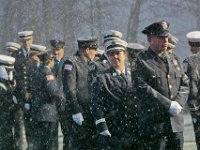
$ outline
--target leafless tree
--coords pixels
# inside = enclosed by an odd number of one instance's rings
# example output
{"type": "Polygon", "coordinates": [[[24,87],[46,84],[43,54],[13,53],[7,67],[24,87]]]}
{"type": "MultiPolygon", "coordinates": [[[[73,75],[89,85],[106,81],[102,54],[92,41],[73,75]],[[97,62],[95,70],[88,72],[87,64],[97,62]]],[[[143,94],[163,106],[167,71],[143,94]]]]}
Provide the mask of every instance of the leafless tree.
{"type": "Polygon", "coordinates": [[[132,1],[132,4],[130,12],[129,20],[127,30],[127,41],[130,42],[137,42],[137,37],[139,22],[140,9],[143,2],[143,0],[134,0],[136,1],[132,1]]]}

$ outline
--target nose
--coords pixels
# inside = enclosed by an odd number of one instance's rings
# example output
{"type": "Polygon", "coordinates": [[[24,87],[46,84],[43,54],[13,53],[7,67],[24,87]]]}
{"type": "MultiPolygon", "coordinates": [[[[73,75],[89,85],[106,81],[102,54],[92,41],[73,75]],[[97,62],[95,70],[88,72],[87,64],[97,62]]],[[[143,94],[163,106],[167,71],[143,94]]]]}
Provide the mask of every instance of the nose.
{"type": "Polygon", "coordinates": [[[167,42],[168,42],[168,37],[163,38],[164,41],[167,42]]]}
{"type": "Polygon", "coordinates": [[[118,58],[118,54],[117,53],[113,53],[113,57],[116,58],[118,58]]]}
{"type": "Polygon", "coordinates": [[[54,54],[57,55],[58,53],[58,51],[54,51],[54,54]]]}

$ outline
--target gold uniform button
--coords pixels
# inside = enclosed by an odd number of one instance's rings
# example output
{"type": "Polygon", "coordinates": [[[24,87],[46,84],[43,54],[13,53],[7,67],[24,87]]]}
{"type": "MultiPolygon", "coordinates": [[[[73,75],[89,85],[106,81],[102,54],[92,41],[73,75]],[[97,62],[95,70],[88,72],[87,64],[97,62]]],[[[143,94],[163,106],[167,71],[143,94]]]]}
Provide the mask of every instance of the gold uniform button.
{"type": "Polygon", "coordinates": [[[173,99],[174,98],[172,94],[170,97],[170,99],[173,99]]]}
{"type": "Polygon", "coordinates": [[[169,85],[170,90],[172,87],[172,85],[169,85]]]}
{"type": "Polygon", "coordinates": [[[170,77],[169,73],[167,76],[168,80],[170,77]]]}

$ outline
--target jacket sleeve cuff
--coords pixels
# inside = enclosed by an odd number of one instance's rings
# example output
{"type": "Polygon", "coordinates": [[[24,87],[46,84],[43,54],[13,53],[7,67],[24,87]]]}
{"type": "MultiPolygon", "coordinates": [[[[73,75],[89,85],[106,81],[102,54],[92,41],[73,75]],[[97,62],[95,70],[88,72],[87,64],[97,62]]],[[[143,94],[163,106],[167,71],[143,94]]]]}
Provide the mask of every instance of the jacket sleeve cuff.
{"type": "Polygon", "coordinates": [[[97,131],[98,133],[103,132],[103,131],[108,130],[107,124],[106,123],[105,118],[100,118],[102,119],[96,120],[95,125],[96,123],[97,131]]]}

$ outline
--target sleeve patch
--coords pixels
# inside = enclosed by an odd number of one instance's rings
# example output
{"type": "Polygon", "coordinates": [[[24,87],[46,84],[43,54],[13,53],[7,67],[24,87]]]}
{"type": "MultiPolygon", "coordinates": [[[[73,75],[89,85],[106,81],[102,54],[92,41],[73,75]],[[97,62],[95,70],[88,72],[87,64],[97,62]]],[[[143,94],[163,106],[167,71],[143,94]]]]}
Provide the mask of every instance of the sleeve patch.
{"type": "Polygon", "coordinates": [[[46,76],[47,80],[47,81],[54,80],[56,78],[52,75],[48,75],[46,76]]]}
{"type": "Polygon", "coordinates": [[[64,69],[64,70],[68,70],[71,71],[73,67],[73,66],[69,64],[65,64],[64,69]]]}

